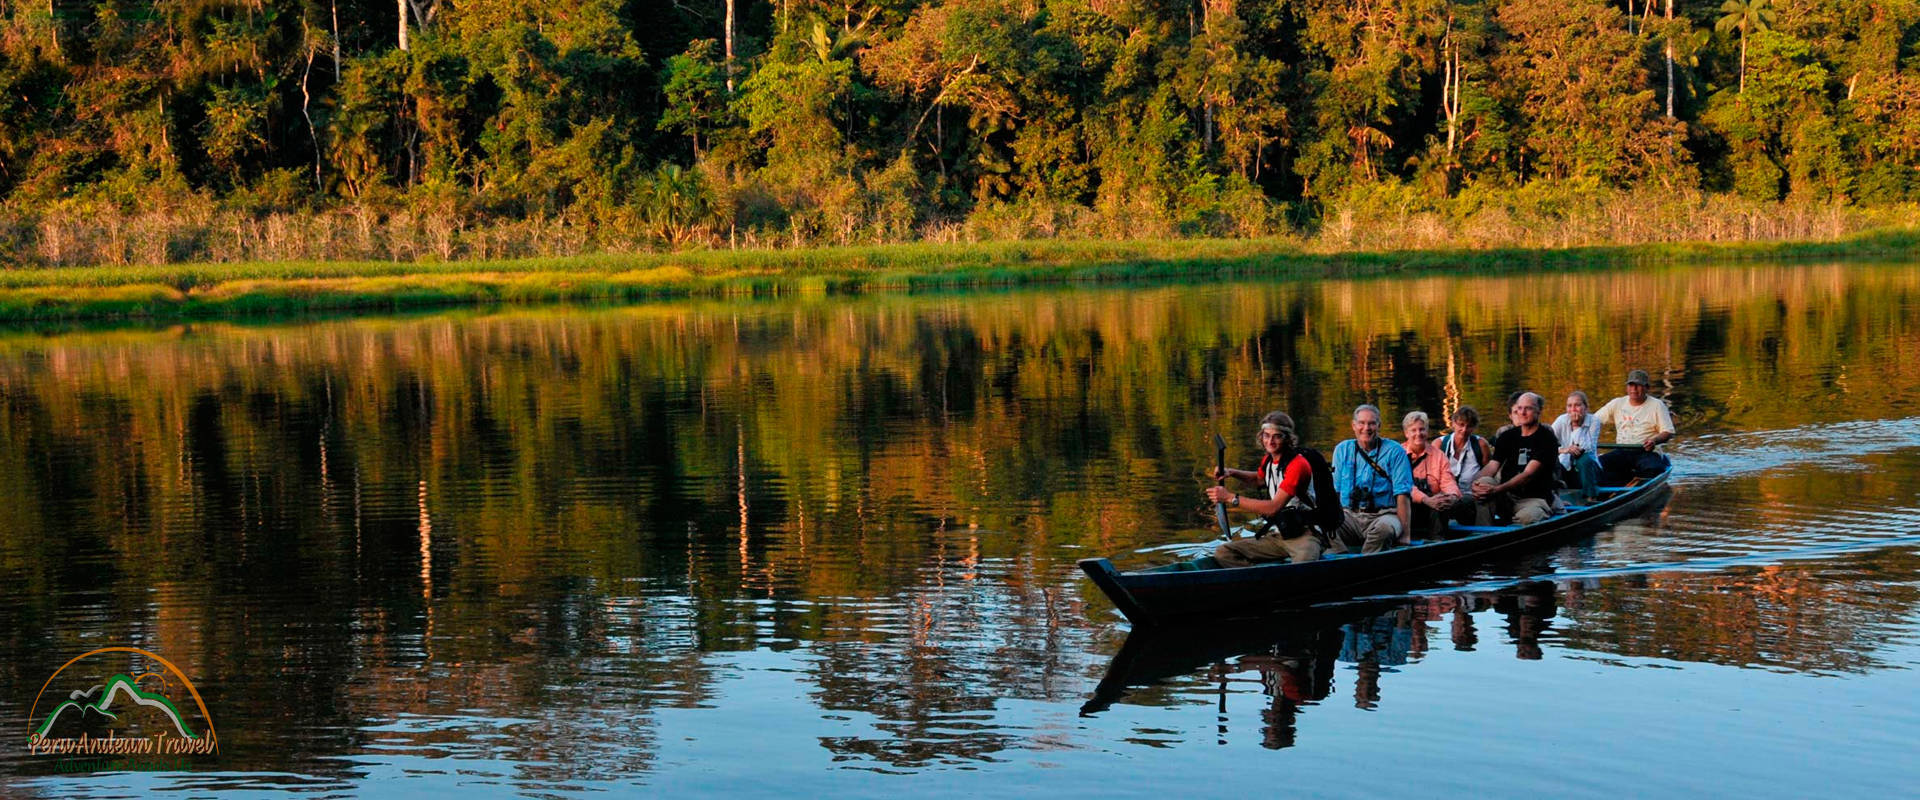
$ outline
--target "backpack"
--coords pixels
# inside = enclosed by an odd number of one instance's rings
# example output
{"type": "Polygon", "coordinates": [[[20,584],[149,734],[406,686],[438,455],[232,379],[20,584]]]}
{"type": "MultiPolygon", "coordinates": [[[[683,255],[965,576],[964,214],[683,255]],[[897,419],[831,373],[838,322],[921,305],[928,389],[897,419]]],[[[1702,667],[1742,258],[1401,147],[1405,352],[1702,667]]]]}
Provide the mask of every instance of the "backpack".
{"type": "MultiPolygon", "coordinates": [[[[1467,447],[1471,448],[1476,460],[1476,470],[1484,466],[1491,457],[1491,444],[1484,437],[1469,433],[1467,447]]],[[[1455,454],[1454,449],[1453,436],[1451,432],[1447,432],[1439,440],[1440,448],[1443,454],[1451,460],[1455,454]]]]}
{"type": "Polygon", "coordinates": [[[1340,505],[1331,467],[1322,454],[1313,449],[1302,447],[1293,451],[1295,455],[1306,460],[1311,472],[1310,491],[1298,498],[1306,508],[1289,507],[1281,509],[1274,520],[1283,537],[1292,538],[1304,532],[1302,526],[1310,526],[1324,533],[1332,533],[1344,523],[1344,514],[1340,505]]]}

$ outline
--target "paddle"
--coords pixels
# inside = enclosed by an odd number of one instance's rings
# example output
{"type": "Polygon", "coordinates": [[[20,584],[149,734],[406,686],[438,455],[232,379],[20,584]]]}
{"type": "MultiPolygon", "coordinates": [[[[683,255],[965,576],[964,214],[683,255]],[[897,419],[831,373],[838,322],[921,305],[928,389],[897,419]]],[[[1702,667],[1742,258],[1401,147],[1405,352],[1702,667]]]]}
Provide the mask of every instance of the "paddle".
{"type": "MultiPolygon", "coordinates": [[[[1217,478],[1216,485],[1223,487],[1225,482],[1224,453],[1226,445],[1222,437],[1217,432],[1213,434],[1213,439],[1216,450],[1218,473],[1221,477],[1217,478]]],[[[1216,519],[1222,534],[1222,538],[1232,539],[1232,529],[1229,522],[1225,504],[1218,501],[1215,505],[1216,519]]]]}

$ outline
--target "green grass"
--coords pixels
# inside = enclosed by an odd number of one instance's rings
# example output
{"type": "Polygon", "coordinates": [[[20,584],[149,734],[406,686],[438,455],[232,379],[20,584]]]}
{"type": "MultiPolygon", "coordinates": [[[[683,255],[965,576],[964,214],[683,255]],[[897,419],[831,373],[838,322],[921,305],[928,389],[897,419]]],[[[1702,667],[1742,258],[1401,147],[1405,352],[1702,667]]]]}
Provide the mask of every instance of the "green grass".
{"type": "Polygon", "coordinates": [[[1289,240],[1047,241],[964,244],[920,244],[792,250],[703,251],[669,254],[607,255],[486,262],[420,263],[374,262],[280,262],[77,268],[43,268],[0,271],[0,322],[126,318],[198,318],[479,304],[638,300],[703,296],[856,293],[1190,278],[1344,278],[1402,274],[1476,273],[1752,260],[1908,260],[1920,252],[1920,231],[1905,229],[1865,233],[1833,241],[1729,244],[1701,243],[1579,248],[1315,253],[1289,240]]]}

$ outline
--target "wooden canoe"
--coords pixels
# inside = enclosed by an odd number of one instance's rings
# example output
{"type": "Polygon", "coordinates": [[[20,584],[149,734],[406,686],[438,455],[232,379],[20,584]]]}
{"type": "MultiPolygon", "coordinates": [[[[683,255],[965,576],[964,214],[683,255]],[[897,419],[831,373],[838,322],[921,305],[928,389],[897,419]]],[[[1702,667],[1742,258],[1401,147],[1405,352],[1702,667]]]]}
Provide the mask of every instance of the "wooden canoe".
{"type": "Polygon", "coordinates": [[[1599,489],[1601,499],[1587,506],[1568,506],[1565,512],[1532,525],[1495,527],[1452,526],[1453,538],[1419,541],[1410,546],[1371,554],[1332,555],[1309,563],[1278,562],[1238,568],[1194,569],[1183,563],[1127,572],[1118,571],[1107,558],[1083,559],[1077,563],[1125,617],[1137,626],[1156,626],[1190,619],[1256,616],[1282,608],[1376,592],[1417,578],[1597,530],[1624,517],[1643,511],[1666,497],[1671,469],[1636,486],[1599,489]]]}

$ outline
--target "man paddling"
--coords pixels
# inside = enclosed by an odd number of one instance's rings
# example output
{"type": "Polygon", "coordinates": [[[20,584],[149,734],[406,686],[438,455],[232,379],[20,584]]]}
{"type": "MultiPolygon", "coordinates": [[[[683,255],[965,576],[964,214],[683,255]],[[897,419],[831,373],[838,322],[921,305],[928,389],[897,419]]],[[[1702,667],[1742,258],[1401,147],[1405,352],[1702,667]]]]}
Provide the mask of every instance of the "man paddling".
{"type": "Polygon", "coordinates": [[[1357,549],[1362,553],[1372,553],[1410,543],[1412,474],[1409,460],[1401,444],[1379,437],[1380,413],[1377,407],[1368,404],[1357,407],[1352,416],[1352,429],[1356,438],[1340,442],[1334,450],[1334,484],[1345,507],[1344,522],[1331,538],[1330,549],[1337,554],[1357,549]]]}
{"type": "Polygon", "coordinates": [[[1612,423],[1615,427],[1615,443],[1625,445],[1640,445],[1636,448],[1611,450],[1599,458],[1605,482],[1613,486],[1623,485],[1629,480],[1644,480],[1658,475],[1669,467],[1668,459],[1656,448],[1674,437],[1676,430],[1669,408],[1663,400],[1648,395],[1649,377],[1645,370],[1633,369],[1627,375],[1627,394],[1612,400],[1593,415],[1601,425],[1612,423]]]}
{"type": "Polygon", "coordinates": [[[1318,456],[1300,447],[1293,419],[1278,410],[1263,417],[1258,438],[1264,454],[1256,472],[1226,468],[1217,477],[1229,477],[1264,487],[1268,498],[1245,497],[1223,487],[1209,487],[1206,492],[1209,502],[1225,504],[1230,509],[1258,514],[1277,522],[1272,528],[1257,537],[1230,540],[1217,547],[1213,558],[1223,566],[1238,567],[1284,559],[1297,563],[1319,560],[1324,549],[1320,531],[1312,525],[1309,512],[1316,504],[1313,462],[1318,456]]]}

